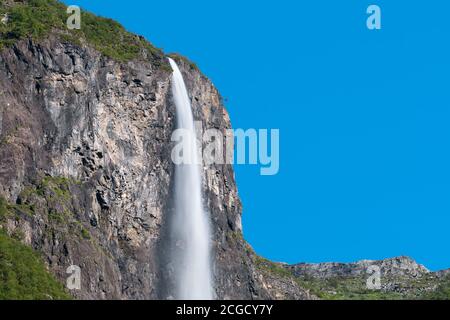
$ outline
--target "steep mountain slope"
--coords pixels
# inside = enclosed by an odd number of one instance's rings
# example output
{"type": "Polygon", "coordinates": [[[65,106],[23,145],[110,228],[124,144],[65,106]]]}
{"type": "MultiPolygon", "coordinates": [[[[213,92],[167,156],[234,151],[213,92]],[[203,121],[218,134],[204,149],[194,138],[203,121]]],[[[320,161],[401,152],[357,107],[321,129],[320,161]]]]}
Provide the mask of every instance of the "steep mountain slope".
{"type": "MultiPolygon", "coordinates": [[[[82,29],[70,31],[65,28],[65,7],[55,0],[7,1],[2,0],[0,14],[8,18],[0,26],[0,195],[7,208],[0,216],[0,229],[30,247],[42,257],[50,273],[63,283],[68,276],[66,269],[74,264],[81,268],[81,289],[69,292],[77,299],[171,299],[173,271],[166,246],[167,232],[166,223],[173,210],[172,201],[173,166],[170,155],[172,148],[171,136],[174,124],[174,107],[170,91],[171,71],[164,54],[142,38],[128,33],[116,22],[86,13],[82,14],[82,29]]],[[[313,266],[288,266],[267,261],[257,256],[242,238],[241,209],[232,167],[226,164],[204,168],[203,190],[212,221],[215,291],[218,299],[314,299],[318,296],[329,298],[329,285],[318,285],[327,278],[322,274],[316,276],[313,266]]],[[[173,54],[182,72],[192,101],[194,116],[206,128],[215,128],[224,131],[232,126],[219,93],[210,81],[189,60],[173,54]]],[[[331,267],[316,267],[327,271],[331,267]]]]}

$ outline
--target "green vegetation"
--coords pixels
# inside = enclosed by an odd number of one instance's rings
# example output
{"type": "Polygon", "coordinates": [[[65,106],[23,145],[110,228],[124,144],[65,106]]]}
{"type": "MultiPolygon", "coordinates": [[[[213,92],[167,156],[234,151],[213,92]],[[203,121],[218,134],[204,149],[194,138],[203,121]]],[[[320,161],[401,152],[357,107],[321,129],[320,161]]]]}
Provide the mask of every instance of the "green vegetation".
{"type": "Polygon", "coordinates": [[[178,63],[181,62],[187,64],[190,68],[191,70],[195,70],[199,72],[201,72],[200,71],[197,65],[186,57],[180,54],[176,53],[172,53],[168,54],[168,56],[178,63]]]}
{"type": "Polygon", "coordinates": [[[66,201],[70,200],[71,196],[70,192],[69,187],[72,183],[70,179],[63,177],[59,177],[45,176],[41,181],[36,190],[39,195],[49,194],[52,199],[59,200],[66,200],[66,201]]]}
{"type": "Polygon", "coordinates": [[[48,216],[49,222],[51,222],[53,224],[60,224],[64,223],[67,217],[66,216],[64,213],[60,213],[55,210],[49,210],[48,212],[48,216]]]}
{"type": "Polygon", "coordinates": [[[7,231],[6,224],[7,219],[12,219],[20,222],[24,215],[31,217],[39,215],[39,219],[47,217],[45,233],[51,238],[56,234],[69,236],[73,235],[85,240],[90,240],[91,236],[89,232],[74,216],[71,210],[71,203],[72,199],[70,188],[80,183],[70,178],[45,176],[34,185],[26,187],[19,196],[20,204],[12,204],[0,196],[0,300],[5,299],[11,300],[22,299],[70,299],[71,297],[64,289],[62,285],[49,273],[41,257],[28,246],[21,243],[24,238],[23,229],[19,227],[7,231]],[[39,204],[44,198],[47,204],[42,208],[39,204]]]}
{"type": "Polygon", "coordinates": [[[243,235],[242,234],[240,231],[232,231],[227,234],[227,239],[231,242],[237,245],[243,243],[244,243],[243,235]]]}
{"type": "Polygon", "coordinates": [[[255,256],[254,259],[255,264],[258,269],[262,270],[275,275],[282,277],[289,277],[293,278],[293,274],[287,269],[285,268],[280,264],[272,262],[266,259],[259,256],[255,256]]]}
{"type": "Polygon", "coordinates": [[[82,226],[81,230],[81,234],[82,238],[86,240],[90,240],[91,239],[91,235],[90,235],[89,231],[88,231],[84,228],[82,226]]]}
{"type": "Polygon", "coordinates": [[[87,43],[106,56],[122,62],[140,58],[152,57],[154,63],[163,69],[170,70],[167,62],[162,51],[154,47],[142,37],[129,33],[118,23],[111,19],[96,16],[88,12],[82,11],[81,16],[81,30],[69,30],[65,24],[69,16],[66,11],[67,6],[56,0],[15,0],[17,1],[0,2],[0,16],[7,14],[9,18],[7,24],[0,23],[0,47],[11,46],[19,40],[29,37],[36,39],[41,39],[47,36],[51,32],[60,36],[62,40],[76,44],[87,43]],[[13,2],[13,5],[8,4],[13,2]]]}
{"type": "MultiPolygon", "coordinates": [[[[73,185],[79,185],[82,183],[73,179],[63,177],[59,177],[45,176],[37,182],[35,186],[28,186],[23,189],[20,194],[19,199],[28,199],[34,195],[47,198],[50,201],[57,202],[70,201],[71,197],[70,186],[73,185]]],[[[32,209],[32,205],[26,204],[22,204],[21,207],[28,206],[32,209]]]]}
{"type": "Polygon", "coordinates": [[[48,272],[41,258],[31,248],[8,236],[2,231],[0,231],[0,300],[37,300],[62,299],[66,300],[71,298],[60,283],[48,272]]]}
{"type": "MultiPolygon", "coordinates": [[[[48,200],[54,202],[69,202],[71,198],[70,185],[79,185],[82,183],[71,178],[61,177],[45,176],[37,182],[35,186],[29,186],[24,188],[20,194],[19,199],[25,199],[29,198],[33,195],[36,195],[40,197],[44,197],[48,200]]],[[[31,205],[21,205],[24,206],[33,206],[31,205]]]]}
{"type": "Polygon", "coordinates": [[[34,206],[32,205],[25,205],[11,204],[7,202],[4,198],[0,196],[0,227],[6,220],[6,218],[13,216],[15,212],[20,212],[25,214],[31,216],[34,214],[34,206]]]}
{"type": "Polygon", "coordinates": [[[366,289],[366,279],[362,277],[341,277],[337,276],[335,277],[322,279],[307,277],[296,278],[297,283],[302,287],[309,290],[312,293],[322,299],[331,300],[398,300],[404,298],[400,293],[371,290],[366,289]]]}
{"type": "Polygon", "coordinates": [[[81,182],[70,178],[55,176],[44,176],[37,184],[36,188],[30,187],[26,188],[20,195],[25,198],[33,194],[46,199],[49,207],[47,209],[48,218],[51,223],[49,227],[49,232],[55,229],[65,228],[69,228],[70,234],[77,235],[86,240],[90,240],[91,236],[89,232],[74,216],[71,205],[72,197],[70,189],[71,186],[79,186],[81,182]]]}
{"type": "MultiPolygon", "coordinates": [[[[21,126],[17,125],[9,132],[4,134],[4,135],[0,140],[0,147],[3,147],[10,144],[12,139],[14,138],[14,136],[20,128],[20,127],[21,126]]],[[[1,42],[1,37],[0,39],[0,44],[1,42]]],[[[0,47],[1,49],[1,44],[0,47]]]]}
{"type": "Polygon", "coordinates": [[[0,225],[4,223],[7,217],[11,214],[9,210],[7,201],[2,197],[0,195],[0,225]]]}
{"type": "Polygon", "coordinates": [[[19,200],[20,204],[8,204],[5,200],[0,198],[0,225],[2,221],[2,216],[6,217],[6,215],[11,216],[19,214],[25,214],[29,216],[34,216],[37,211],[47,215],[48,223],[46,231],[50,237],[55,232],[65,230],[62,234],[78,235],[81,239],[88,240],[92,239],[90,232],[85,228],[81,222],[77,220],[73,213],[71,188],[80,186],[81,182],[70,178],[55,176],[50,176],[46,175],[35,183],[35,185],[28,186],[23,189],[19,196],[19,200]],[[45,199],[46,203],[45,211],[36,209],[40,200],[45,199]]]}
{"type": "Polygon", "coordinates": [[[65,9],[64,5],[56,1],[50,0],[31,0],[27,1],[2,1],[0,13],[2,16],[7,13],[9,22],[5,24],[0,24],[0,45],[9,45],[13,44],[18,40],[28,37],[36,38],[40,38],[47,34],[55,27],[61,28],[63,25],[65,9]]]}
{"type": "Polygon", "coordinates": [[[82,28],[80,33],[85,36],[86,40],[105,55],[121,61],[128,61],[136,58],[145,50],[150,54],[157,57],[162,55],[161,51],[152,46],[152,45],[143,38],[129,33],[118,23],[111,19],[101,18],[86,12],[82,12],[82,28]]]}
{"type": "Polygon", "coordinates": [[[9,208],[25,214],[29,216],[33,216],[35,212],[35,208],[33,204],[15,204],[13,205],[9,205],[9,208]]]}
{"type": "Polygon", "coordinates": [[[366,279],[363,277],[335,277],[327,279],[307,278],[296,278],[299,285],[310,290],[319,297],[323,299],[342,300],[402,300],[406,299],[417,300],[450,300],[450,276],[443,278],[439,278],[433,275],[425,275],[417,279],[413,279],[404,277],[399,277],[383,280],[387,283],[393,283],[397,287],[396,291],[377,290],[368,290],[366,287],[366,279]]]}
{"type": "Polygon", "coordinates": [[[423,296],[424,299],[433,300],[450,300],[450,275],[448,275],[442,279],[439,283],[437,287],[434,291],[427,293],[423,296]]]}

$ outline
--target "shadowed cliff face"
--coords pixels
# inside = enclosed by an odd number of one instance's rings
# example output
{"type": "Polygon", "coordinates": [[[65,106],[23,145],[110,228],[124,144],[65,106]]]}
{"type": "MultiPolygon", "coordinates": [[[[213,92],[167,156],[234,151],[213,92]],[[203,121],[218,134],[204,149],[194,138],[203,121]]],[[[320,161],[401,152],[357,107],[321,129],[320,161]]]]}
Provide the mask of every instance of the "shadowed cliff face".
{"type": "MultiPolygon", "coordinates": [[[[63,282],[67,278],[66,269],[71,265],[81,266],[82,290],[70,292],[78,299],[148,299],[167,298],[172,268],[165,245],[166,224],[172,211],[171,198],[173,167],[170,155],[172,146],[171,137],[174,125],[174,110],[170,90],[170,71],[160,68],[160,61],[147,60],[117,63],[87,46],[78,46],[50,37],[41,41],[24,40],[0,52],[0,102],[2,117],[0,160],[0,195],[10,203],[13,212],[0,221],[9,234],[21,234],[22,241],[42,254],[50,270],[63,282]]],[[[255,255],[241,237],[241,204],[238,197],[232,167],[226,164],[204,168],[203,190],[212,221],[215,289],[217,298],[242,299],[275,298],[309,298],[293,280],[275,279],[254,266],[255,255]]],[[[230,120],[217,91],[208,79],[187,61],[179,57],[178,62],[188,88],[195,117],[204,127],[225,130],[231,127],[230,120]]]]}

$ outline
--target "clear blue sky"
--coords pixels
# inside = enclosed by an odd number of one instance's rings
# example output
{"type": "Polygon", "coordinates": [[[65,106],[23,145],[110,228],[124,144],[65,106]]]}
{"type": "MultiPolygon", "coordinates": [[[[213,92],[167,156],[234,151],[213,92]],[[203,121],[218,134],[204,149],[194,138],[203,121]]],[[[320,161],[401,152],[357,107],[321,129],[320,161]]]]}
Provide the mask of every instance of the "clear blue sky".
{"type": "Polygon", "coordinates": [[[244,205],[243,220],[245,237],[259,254],[274,260],[292,263],[298,262],[349,261],[407,255],[434,270],[450,267],[450,2],[446,0],[400,1],[363,0],[255,1],[230,0],[224,1],[152,1],[72,0],[65,3],[80,5],[95,13],[117,19],[129,30],[142,35],[167,52],[178,52],[194,60],[228,100],[227,105],[235,128],[279,128],[281,133],[281,166],[279,176],[261,177],[257,167],[237,167],[236,172],[239,191],[244,205]],[[369,31],[366,27],[366,9],[369,4],[378,4],[382,10],[382,31],[369,31]]]}

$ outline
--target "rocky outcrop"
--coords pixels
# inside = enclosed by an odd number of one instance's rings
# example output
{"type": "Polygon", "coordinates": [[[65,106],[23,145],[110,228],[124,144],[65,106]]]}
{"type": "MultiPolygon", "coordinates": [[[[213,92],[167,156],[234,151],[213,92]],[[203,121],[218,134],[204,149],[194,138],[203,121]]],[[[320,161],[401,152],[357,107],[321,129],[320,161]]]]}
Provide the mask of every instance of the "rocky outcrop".
{"type": "Polygon", "coordinates": [[[305,263],[288,266],[295,276],[299,277],[328,278],[335,277],[364,276],[368,274],[368,269],[373,266],[378,266],[381,274],[393,276],[397,276],[420,277],[430,273],[430,271],[410,258],[408,257],[399,257],[395,258],[376,261],[369,260],[365,260],[353,263],[330,263],[308,264],[305,263]]]}

